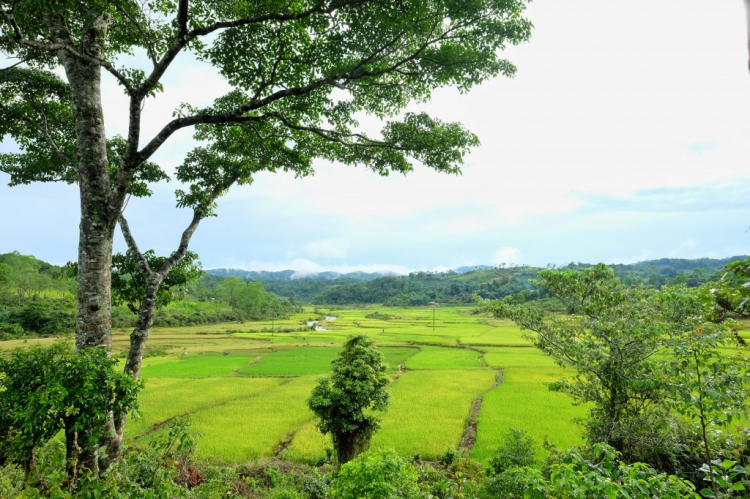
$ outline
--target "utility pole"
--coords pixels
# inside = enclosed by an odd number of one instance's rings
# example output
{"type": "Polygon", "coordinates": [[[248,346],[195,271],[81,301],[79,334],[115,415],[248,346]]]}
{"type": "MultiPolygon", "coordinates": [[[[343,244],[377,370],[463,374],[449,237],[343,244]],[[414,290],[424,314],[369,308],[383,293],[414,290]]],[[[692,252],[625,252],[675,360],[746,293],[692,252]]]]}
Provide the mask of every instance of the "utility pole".
{"type": "Polygon", "coordinates": [[[439,303],[433,301],[428,304],[432,307],[433,311],[433,332],[435,332],[435,308],[438,304],[439,303]]]}

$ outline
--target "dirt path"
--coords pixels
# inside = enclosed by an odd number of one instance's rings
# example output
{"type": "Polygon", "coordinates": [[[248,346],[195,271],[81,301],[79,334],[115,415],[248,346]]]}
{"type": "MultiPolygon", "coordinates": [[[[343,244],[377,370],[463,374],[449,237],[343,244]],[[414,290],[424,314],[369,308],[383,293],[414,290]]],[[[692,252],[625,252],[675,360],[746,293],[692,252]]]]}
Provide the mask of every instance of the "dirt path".
{"type": "Polygon", "coordinates": [[[298,430],[294,430],[283,437],[282,438],[274,451],[274,457],[278,458],[288,449],[292,442],[298,430]]]}
{"type": "Polygon", "coordinates": [[[467,453],[472,449],[476,441],[477,435],[477,419],[480,412],[484,396],[490,391],[494,389],[502,383],[503,377],[503,370],[498,370],[496,374],[495,384],[486,391],[474,399],[472,403],[468,418],[459,445],[459,449],[465,449],[467,453]]]}

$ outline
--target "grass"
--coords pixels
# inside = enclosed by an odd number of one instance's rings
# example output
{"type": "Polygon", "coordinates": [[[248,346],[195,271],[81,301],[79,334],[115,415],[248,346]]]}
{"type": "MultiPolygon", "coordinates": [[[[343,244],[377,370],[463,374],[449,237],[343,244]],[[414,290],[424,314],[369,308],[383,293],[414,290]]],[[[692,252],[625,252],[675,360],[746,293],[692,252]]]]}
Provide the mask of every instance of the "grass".
{"type": "Polygon", "coordinates": [[[330,371],[330,364],[340,350],[339,348],[329,347],[309,347],[303,346],[270,354],[264,357],[259,361],[238,371],[241,375],[292,375],[321,374],[330,371]]]}
{"type": "Polygon", "coordinates": [[[316,376],[303,376],[289,380],[281,380],[281,384],[257,396],[238,399],[194,414],[192,418],[192,429],[201,435],[198,448],[199,455],[213,461],[240,463],[274,455],[281,441],[306,423],[313,417],[305,402],[316,382],[316,376]]]}
{"type": "Polygon", "coordinates": [[[450,448],[456,448],[459,444],[469,414],[472,401],[479,395],[492,387],[495,380],[496,371],[486,369],[482,370],[469,370],[459,373],[455,371],[416,371],[403,373],[390,389],[392,396],[388,410],[383,418],[381,430],[373,436],[372,447],[392,447],[405,456],[420,454],[423,459],[436,459],[450,448]]]}
{"type": "MultiPolygon", "coordinates": [[[[458,447],[473,399],[492,387],[495,379],[495,370],[468,370],[458,375],[455,371],[413,371],[404,373],[390,386],[391,398],[387,412],[382,417],[381,429],[373,436],[372,447],[392,447],[403,455],[411,457],[418,453],[424,459],[437,459],[449,449],[458,447]]],[[[330,437],[322,435],[312,422],[307,422],[295,435],[284,457],[291,460],[315,463],[325,458],[325,448],[331,446],[330,437]]]]}
{"type": "MultiPolygon", "coordinates": [[[[211,352],[177,357],[159,358],[151,358],[151,361],[146,363],[142,371],[143,377],[190,377],[225,376],[251,363],[258,356],[248,355],[225,355],[211,352]],[[156,359],[163,360],[154,362],[156,359]]],[[[259,350],[259,352],[270,352],[270,350],[259,350]]]]}

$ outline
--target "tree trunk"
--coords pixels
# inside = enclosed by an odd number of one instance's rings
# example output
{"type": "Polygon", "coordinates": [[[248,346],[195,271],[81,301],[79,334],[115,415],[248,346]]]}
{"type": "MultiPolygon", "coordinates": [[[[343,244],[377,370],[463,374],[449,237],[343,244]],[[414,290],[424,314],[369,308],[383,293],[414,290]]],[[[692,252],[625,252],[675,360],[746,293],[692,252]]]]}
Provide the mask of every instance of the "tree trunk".
{"type": "Polygon", "coordinates": [[[68,477],[68,485],[71,490],[74,486],[77,478],[78,462],[78,458],[80,450],[77,443],[76,433],[71,430],[70,427],[71,423],[66,422],[65,428],[66,444],[66,470],[68,477]]]}
{"type": "MultiPolygon", "coordinates": [[[[71,92],[75,122],[77,165],[81,215],[79,229],[78,280],[76,330],[76,345],[78,349],[97,347],[111,349],[111,272],[112,250],[116,216],[113,212],[119,213],[120,207],[110,207],[110,184],[104,121],[101,99],[101,70],[99,65],[71,55],[62,50],[59,56],[66,73],[71,92]]],[[[80,48],[91,57],[101,57],[103,53],[103,42],[110,19],[106,14],[94,22],[80,48]]],[[[93,473],[99,472],[95,443],[91,442],[87,431],[82,431],[76,437],[81,448],[79,464],[93,473]]],[[[74,435],[66,435],[66,440],[72,439],[74,435]]]]}
{"type": "MultiPolygon", "coordinates": [[[[163,280],[162,276],[154,272],[148,279],[148,287],[141,303],[137,324],[130,336],[130,347],[125,366],[125,372],[137,381],[139,377],[146,344],[154,319],[157,294],[163,280]]],[[[119,457],[122,447],[124,430],[128,414],[115,414],[111,425],[107,428],[109,437],[103,444],[105,451],[100,459],[100,467],[105,471],[119,457]]]]}
{"type": "Polygon", "coordinates": [[[333,443],[335,448],[337,460],[336,466],[339,468],[344,464],[354,459],[360,454],[369,448],[369,439],[358,432],[347,432],[349,433],[333,434],[333,443]]]}
{"type": "Polygon", "coordinates": [[[115,223],[109,205],[109,175],[100,85],[101,76],[99,66],[81,61],[68,55],[62,56],[72,95],[75,119],[76,137],[76,147],[78,154],[78,175],[81,216],[79,229],[78,282],[77,307],[76,344],[78,349],[99,346],[111,348],[111,271],[112,251],[115,223]]]}

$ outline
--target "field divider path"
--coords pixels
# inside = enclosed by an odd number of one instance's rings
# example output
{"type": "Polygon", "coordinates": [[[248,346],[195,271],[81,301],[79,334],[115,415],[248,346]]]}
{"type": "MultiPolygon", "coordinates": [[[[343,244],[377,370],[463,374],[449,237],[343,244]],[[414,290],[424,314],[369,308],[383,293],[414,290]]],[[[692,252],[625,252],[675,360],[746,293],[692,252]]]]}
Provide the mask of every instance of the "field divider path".
{"type": "Polygon", "coordinates": [[[496,368],[496,374],[495,383],[487,390],[474,399],[471,406],[469,414],[459,445],[459,450],[466,450],[467,453],[471,451],[477,439],[477,421],[481,408],[484,397],[486,394],[495,389],[502,383],[504,374],[502,368],[496,368]]]}
{"type": "Polygon", "coordinates": [[[309,422],[309,420],[299,427],[285,435],[280,441],[276,447],[274,451],[274,457],[278,458],[288,449],[297,433],[299,429],[309,422]]]}
{"type": "Polygon", "coordinates": [[[228,375],[231,376],[241,376],[240,372],[240,369],[246,368],[255,364],[264,358],[263,356],[257,356],[245,365],[241,366],[234,370],[228,375]]]}

